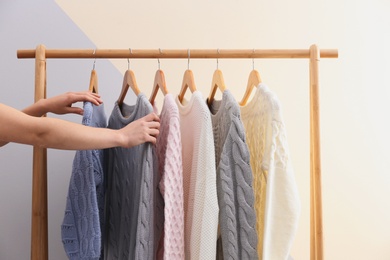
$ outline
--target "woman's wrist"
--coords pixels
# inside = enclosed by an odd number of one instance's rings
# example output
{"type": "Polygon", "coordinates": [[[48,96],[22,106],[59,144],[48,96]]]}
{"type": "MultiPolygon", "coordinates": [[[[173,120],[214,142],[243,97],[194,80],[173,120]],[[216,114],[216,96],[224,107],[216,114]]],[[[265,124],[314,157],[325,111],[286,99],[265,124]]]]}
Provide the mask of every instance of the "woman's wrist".
{"type": "Polygon", "coordinates": [[[35,103],[28,107],[22,110],[25,114],[27,114],[31,116],[40,117],[45,114],[49,112],[50,112],[47,106],[47,100],[45,99],[40,99],[35,103]]]}
{"type": "Polygon", "coordinates": [[[114,137],[114,143],[116,147],[121,147],[126,148],[127,146],[126,137],[123,131],[124,130],[119,129],[114,131],[115,132],[114,137]]]}
{"type": "Polygon", "coordinates": [[[42,116],[47,113],[50,112],[49,109],[47,99],[42,99],[38,100],[35,104],[37,105],[37,109],[39,113],[39,116],[42,116]]]}

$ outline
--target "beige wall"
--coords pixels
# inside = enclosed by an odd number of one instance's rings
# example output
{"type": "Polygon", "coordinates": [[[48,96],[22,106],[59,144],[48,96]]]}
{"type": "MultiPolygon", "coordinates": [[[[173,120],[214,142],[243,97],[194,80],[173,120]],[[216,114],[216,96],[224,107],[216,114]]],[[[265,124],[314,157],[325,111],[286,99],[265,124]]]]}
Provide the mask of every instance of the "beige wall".
{"type": "MultiPolygon", "coordinates": [[[[307,48],[315,42],[321,48],[339,48],[339,59],[323,59],[320,64],[321,119],[325,253],[326,259],[390,259],[390,208],[389,204],[390,182],[390,134],[389,114],[390,87],[388,81],[390,69],[390,31],[387,27],[390,23],[390,3],[384,0],[272,1],[181,1],[177,0],[159,1],[80,1],[56,0],[59,6],[97,48],[159,48],[163,49],[185,48],[307,48]]],[[[260,73],[264,82],[277,94],[282,104],[292,159],[303,208],[298,231],[292,251],[294,259],[309,259],[309,73],[307,60],[265,60],[255,59],[255,67],[260,73]]],[[[252,60],[219,60],[219,67],[223,72],[226,84],[238,100],[242,97],[249,73],[252,68],[252,60]]],[[[149,97],[157,64],[157,60],[131,60],[131,68],[135,71],[139,88],[149,97]]],[[[194,73],[198,89],[206,96],[209,92],[212,74],[216,66],[216,60],[191,60],[190,66],[194,73]]],[[[170,92],[177,94],[180,88],[183,73],[187,66],[187,60],[161,60],[161,67],[164,71],[170,92]]],[[[110,88],[102,98],[113,101],[120,92],[121,82],[106,86],[100,84],[99,89],[110,88]]],[[[60,207],[53,203],[51,210],[61,212],[49,220],[59,225],[62,221],[61,216],[64,205],[62,198],[58,198],[60,207]]],[[[57,237],[51,245],[51,255],[63,255],[61,241],[57,237]]],[[[119,74],[127,69],[127,60],[111,60],[119,74]]],[[[105,71],[101,67],[97,72],[104,77],[105,71]]],[[[67,48],[66,40],[61,46],[47,46],[67,48]]],[[[51,237],[59,236],[59,231],[55,230],[51,237]]],[[[113,104],[106,103],[109,112],[113,104]]],[[[158,97],[161,105],[161,93],[158,97]]],[[[56,187],[51,188],[53,194],[56,187]]]]}
{"type": "MultiPolygon", "coordinates": [[[[313,42],[324,48],[339,48],[340,58],[336,60],[322,60],[320,65],[321,113],[325,253],[326,259],[389,259],[389,207],[388,198],[390,185],[388,118],[390,95],[387,77],[390,71],[389,62],[390,58],[389,47],[390,2],[384,1],[230,1],[122,1],[115,4],[92,1],[83,3],[61,0],[59,4],[99,48],[308,48],[313,42]],[[92,18],[90,9],[92,4],[97,8],[92,18]]],[[[304,60],[255,60],[255,66],[260,72],[265,83],[276,92],[283,105],[291,152],[303,207],[299,229],[292,253],[296,259],[309,259],[309,224],[308,75],[308,62],[304,60]]],[[[224,73],[226,85],[239,100],[242,96],[244,87],[252,65],[251,60],[219,60],[219,67],[224,73]]],[[[198,87],[206,96],[209,92],[211,77],[217,63],[213,60],[190,61],[198,87]]],[[[161,66],[166,75],[169,91],[178,94],[182,75],[186,67],[186,60],[163,61],[161,66]]],[[[134,61],[131,66],[135,71],[142,90],[149,96],[157,61],[134,61]]],[[[121,72],[125,70],[127,61],[112,61],[121,72]]]]}

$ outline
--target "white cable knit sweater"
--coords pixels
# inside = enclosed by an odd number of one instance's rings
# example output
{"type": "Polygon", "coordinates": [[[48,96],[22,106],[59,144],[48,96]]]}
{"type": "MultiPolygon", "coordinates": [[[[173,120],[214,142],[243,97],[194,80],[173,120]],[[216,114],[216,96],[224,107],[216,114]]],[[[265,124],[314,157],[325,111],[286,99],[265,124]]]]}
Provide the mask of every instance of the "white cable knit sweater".
{"type": "Polygon", "coordinates": [[[290,250],[292,245],[297,228],[300,211],[300,201],[294,175],[289,155],[286,133],[279,102],[277,98],[268,88],[265,84],[260,84],[257,88],[255,95],[251,101],[245,106],[241,107],[241,116],[246,132],[247,143],[250,151],[250,160],[254,178],[255,202],[255,206],[257,217],[257,227],[259,238],[258,253],[259,251],[259,259],[268,260],[279,260],[288,259],[290,250]]]}
{"type": "Polygon", "coordinates": [[[213,135],[212,124],[209,110],[204,99],[199,91],[195,91],[188,102],[183,99],[183,106],[176,96],[176,102],[178,106],[180,115],[180,123],[182,143],[184,207],[185,211],[185,258],[193,260],[211,260],[216,258],[216,247],[219,209],[218,205],[216,183],[216,176],[215,157],[213,135]]]}

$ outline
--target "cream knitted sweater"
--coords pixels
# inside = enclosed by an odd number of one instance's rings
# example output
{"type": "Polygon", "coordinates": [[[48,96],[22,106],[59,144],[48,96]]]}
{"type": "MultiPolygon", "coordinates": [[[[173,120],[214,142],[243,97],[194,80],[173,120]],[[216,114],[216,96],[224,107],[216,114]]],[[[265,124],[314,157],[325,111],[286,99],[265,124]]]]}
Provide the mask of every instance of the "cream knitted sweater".
{"type": "Polygon", "coordinates": [[[277,98],[268,88],[265,84],[260,84],[257,88],[255,95],[251,101],[245,106],[241,107],[241,116],[246,132],[247,143],[250,151],[250,160],[254,178],[255,204],[257,219],[257,229],[259,237],[258,251],[259,253],[259,259],[268,260],[277,260],[288,259],[290,251],[297,228],[300,211],[300,201],[293,171],[289,155],[286,133],[279,102],[277,98]]]}
{"type": "Polygon", "coordinates": [[[209,110],[204,99],[199,91],[195,91],[188,102],[183,99],[183,106],[176,96],[176,102],[179,108],[182,145],[184,204],[185,214],[185,258],[193,260],[211,260],[216,258],[216,247],[218,223],[218,215],[219,211],[217,198],[215,156],[212,125],[209,110]]]}

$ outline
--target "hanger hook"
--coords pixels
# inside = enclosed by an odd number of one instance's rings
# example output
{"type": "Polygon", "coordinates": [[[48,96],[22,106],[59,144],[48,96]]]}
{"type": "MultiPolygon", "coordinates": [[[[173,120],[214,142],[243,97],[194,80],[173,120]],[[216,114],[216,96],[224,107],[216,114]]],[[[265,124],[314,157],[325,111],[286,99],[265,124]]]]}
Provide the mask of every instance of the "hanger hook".
{"type": "Polygon", "coordinates": [[[189,71],[190,57],[190,49],[188,49],[188,69],[189,71]]]}
{"type": "Polygon", "coordinates": [[[217,58],[217,71],[219,68],[219,61],[218,57],[220,53],[219,48],[217,50],[218,55],[217,58]]]}
{"type": "MultiPolygon", "coordinates": [[[[158,57],[158,70],[160,70],[160,60],[158,57]]],[[[159,48],[159,53],[161,56],[162,53],[161,48],[159,48]]]]}
{"type": "MultiPolygon", "coordinates": [[[[252,58],[252,69],[254,70],[255,69],[254,64],[254,54],[252,58]]],[[[253,55],[254,53],[255,55],[255,49],[253,49],[253,55]]]]}
{"type": "MultiPolygon", "coordinates": [[[[95,70],[96,58],[96,56],[94,60],[93,66],[93,70],[95,70]]],[[[95,56],[96,50],[97,49],[94,49],[93,54],[95,56]]]]}

